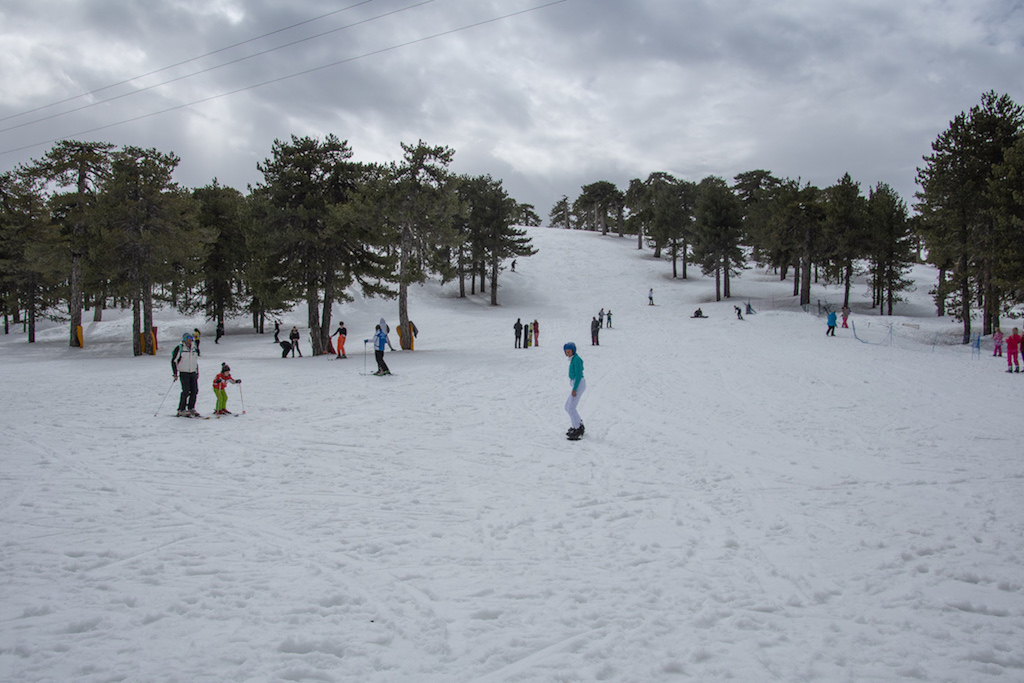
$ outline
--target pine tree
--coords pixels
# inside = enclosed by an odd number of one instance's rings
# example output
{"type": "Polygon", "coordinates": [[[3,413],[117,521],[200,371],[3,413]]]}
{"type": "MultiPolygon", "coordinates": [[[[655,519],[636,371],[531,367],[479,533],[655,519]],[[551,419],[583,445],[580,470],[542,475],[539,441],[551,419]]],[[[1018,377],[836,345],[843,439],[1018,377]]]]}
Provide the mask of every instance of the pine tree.
{"type": "Polygon", "coordinates": [[[858,186],[847,173],[833,185],[823,191],[824,209],[824,245],[822,263],[828,281],[841,282],[844,286],[843,307],[849,307],[851,283],[856,271],[856,262],[867,255],[871,236],[867,222],[867,203],[858,186]]]}
{"type": "Polygon", "coordinates": [[[4,314],[25,310],[28,342],[35,342],[37,320],[54,307],[65,293],[62,288],[68,268],[66,238],[60,234],[58,226],[52,222],[43,200],[43,188],[39,179],[26,172],[7,172],[0,175],[0,293],[2,293],[4,314]]]}
{"type": "Polygon", "coordinates": [[[247,271],[248,253],[245,237],[245,227],[250,218],[244,196],[236,189],[221,186],[215,178],[209,185],[193,190],[192,195],[197,207],[197,224],[209,246],[202,265],[202,304],[207,320],[213,320],[219,325],[223,325],[226,317],[238,314],[244,310],[247,301],[241,296],[242,276],[247,271]]]}
{"type": "Polygon", "coordinates": [[[956,116],[945,131],[932,143],[933,154],[924,157],[926,165],[918,170],[919,194],[917,207],[922,217],[922,236],[929,251],[929,258],[944,271],[936,292],[937,302],[952,298],[956,307],[953,316],[963,323],[963,344],[970,343],[972,306],[976,291],[983,310],[983,333],[990,334],[1001,306],[1001,294],[998,288],[996,270],[1000,249],[997,215],[992,211],[992,199],[988,191],[997,166],[1003,163],[1006,151],[1014,145],[1024,125],[1024,111],[1007,96],[990,91],[982,96],[982,103],[956,116]],[[944,279],[947,263],[951,272],[949,280],[944,279]]]}
{"type": "Polygon", "coordinates": [[[97,184],[109,174],[111,152],[115,146],[109,143],[91,143],[75,141],[60,141],[41,158],[28,167],[28,172],[61,188],[72,187],[72,191],[55,193],[50,201],[54,215],[59,216],[65,233],[70,254],[69,286],[70,347],[79,347],[78,330],[81,326],[85,292],[84,273],[91,243],[95,232],[92,215],[95,202],[97,184]]]}
{"type": "Polygon", "coordinates": [[[571,207],[567,196],[563,195],[561,199],[557,201],[550,211],[549,216],[551,227],[561,227],[568,230],[570,226],[571,207]]]}
{"type": "Polygon", "coordinates": [[[97,202],[98,222],[102,225],[98,243],[108,255],[122,294],[131,299],[133,312],[133,355],[155,354],[155,341],[151,332],[153,327],[154,287],[163,284],[176,285],[183,271],[195,275],[205,246],[195,228],[193,206],[190,194],[177,186],[171,178],[179,160],[178,156],[135,147],[126,147],[111,154],[111,173],[101,184],[97,202]]]}
{"type": "Polygon", "coordinates": [[[893,303],[904,300],[900,294],[913,286],[912,281],[905,277],[914,263],[915,248],[909,222],[906,204],[892,188],[884,183],[878,183],[870,192],[867,201],[866,221],[869,237],[867,254],[871,262],[871,283],[876,292],[880,314],[893,315],[893,303]]]}
{"type": "Polygon", "coordinates": [[[392,164],[388,171],[389,192],[384,200],[384,216],[389,226],[395,231],[398,260],[398,298],[402,348],[409,349],[412,345],[412,334],[408,308],[408,288],[410,284],[423,282],[430,273],[439,273],[443,281],[454,278],[457,274],[450,260],[451,251],[458,248],[459,236],[454,226],[456,217],[462,209],[457,194],[457,182],[448,169],[455,151],[444,146],[430,147],[421,140],[417,145],[401,144],[404,154],[402,162],[392,164]]]}
{"type": "Polygon", "coordinates": [[[274,141],[271,157],[256,166],[265,178],[253,191],[255,198],[254,208],[260,219],[262,235],[250,237],[248,242],[253,256],[258,259],[259,293],[264,298],[260,306],[274,306],[286,298],[305,298],[313,355],[325,354],[329,342],[332,310],[335,301],[344,300],[344,290],[365,268],[377,272],[378,257],[371,255],[360,240],[365,239],[365,223],[352,208],[349,212],[338,209],[358,199],[372,170],[364,165],[349,162],[352,152],[347,142],[329,134],[321,141],[314,138],[293,136],[289,142],[274,141]]]}
{"type": "Polygon", "coordinates": [[[518,205],[505,191],[500,180],[496,181],[487,175],[462,180],[458,194],[468,207],[466,222],[470,244],[480,255],[490,270],[490,302],[492,306],[497,306],[498,278],[501,262],[506,259],[521,256],[530,256],[536,252],[524,230],[515,227],[518,205]]]}
{"type": "Polygon", "coordinates": [[[709,176],[698,183],[695,207],[694,238],[694,260],[701,265],[704,275],[714,273],[716,281],[716,301],[720,301],[723,295],[723,280],[724,278],[724,297],[731,297],[730,276],[739,272],[745,260],[741,247],[742,231],[742,203],[723,178],[709,176]]]}

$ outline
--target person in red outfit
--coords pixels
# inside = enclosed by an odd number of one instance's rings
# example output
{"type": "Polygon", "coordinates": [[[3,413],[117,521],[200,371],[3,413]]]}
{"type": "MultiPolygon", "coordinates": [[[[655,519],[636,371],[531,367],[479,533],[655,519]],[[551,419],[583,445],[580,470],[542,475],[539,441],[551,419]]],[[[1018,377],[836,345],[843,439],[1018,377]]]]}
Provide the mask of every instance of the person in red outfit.
{"type": "Polygon", "coordinates": [[[1018,353],[1022,338],[1017,327],[1014,327],[1010,336],[1005,339],[1007,347],[1007,363],[1008,365],[1007,372],[1020,372],[1020,367],[1018,353]]]}
{"type": "Polygon", "coordinates": [[[230,373],[230,368],[226,363],[222,363],[221,372],[213,379],[213,389],[217,399],[214,414],[219,415],[232,414],[226,408],[227,398],[226,387],[228,383],[236,384],[240,384],[242,380],[233,378],[230,373]]]}

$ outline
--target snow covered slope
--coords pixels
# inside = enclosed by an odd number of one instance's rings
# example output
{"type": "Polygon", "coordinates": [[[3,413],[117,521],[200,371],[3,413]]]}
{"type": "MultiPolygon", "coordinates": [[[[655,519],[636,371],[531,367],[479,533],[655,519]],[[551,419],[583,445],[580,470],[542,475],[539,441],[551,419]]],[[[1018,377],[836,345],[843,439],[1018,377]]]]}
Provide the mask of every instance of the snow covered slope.
{"type": "MultiPolygon", "coordinates": [[[[335,311],[349,328],[348,360],[280,359],[280,348],[235,320],[219,345],[204,323],[199,410],[209,414],[215,399],[209,384],[223,360],[244,384],[229,387],[229,409],[247,413],[238,419],[176,420],[177,385],[171,385],[171,340],[202,321],[163,313],[158,357],[131,358],[127,315],[87,325],[85,350],[67,349],[65,327],[55,325],[30,346],[20,334],[0,338],[0,524],[0,679],[14,681],[898,681],[1024,680],[1024,467],[1020,444],[1024,375],[1005,375],[1003,361],[958,344],[959,326],[934,317],[927,293],[935,275],[921,266],[919,289],[892,320],[872,313],[863,283],[853,293],[858,339],[848,329],[826,339],[824,320],[794,306],[791,283],[754,269],[733,282],[733,300],[714,303],[714,283],[692,269],[684,282],[631,239],[534,227],[529,232],[540,252],[503,275],[498,307],[488,306],[489,295],[459,300],[455,284],[415,287],[410,311],[420,332],[415,351],[387,355],[394,377],[361,376],[374,362],[366,340],[380,316],[397,323],[396,302],[364,299],[335,311]],[[588,430],[581,442],[566,441],[567,361],[560,348],[571,339],[579,345],[589,387],[579,407],[588,430]],[[513,349],[515,318],[540,321],[540,347],[513,349]],[[589,322],[602,306],[614,315],[597,348],[589,345],[589,322]],[[758,313],[737,321],[732,307],[750,299],[758,313]],[[688,318],[699,305],[711,318],[688,318]]],[[[837,290],[816,286],[811,299],[839,303],[837,290]]],[[[281,327],[303,326],[304,310],[296,310],[281,327]]]]}

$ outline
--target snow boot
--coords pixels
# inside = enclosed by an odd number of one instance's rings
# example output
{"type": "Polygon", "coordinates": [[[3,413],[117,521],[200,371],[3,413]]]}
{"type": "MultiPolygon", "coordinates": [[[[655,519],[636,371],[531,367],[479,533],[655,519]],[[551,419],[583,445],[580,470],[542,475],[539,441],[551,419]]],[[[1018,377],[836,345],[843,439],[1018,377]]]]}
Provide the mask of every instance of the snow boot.
{"type": "Polygon", "coordinates": [[[581,429],[574,428],[569,431],[567,435],[567,439],[575,441],[580,439],[582,435],[581,429]]]}
{"type": "Polygon", "coordinates": [[[197,418],[201,417],[200,413],[193,409],[188,409],[189,417],[197,418]]]}
{"type": "Polygon", "coordinates": [[[179,417],[191,417],[191,416],[187,410],[178,410],[176,416],[179,417]]]}

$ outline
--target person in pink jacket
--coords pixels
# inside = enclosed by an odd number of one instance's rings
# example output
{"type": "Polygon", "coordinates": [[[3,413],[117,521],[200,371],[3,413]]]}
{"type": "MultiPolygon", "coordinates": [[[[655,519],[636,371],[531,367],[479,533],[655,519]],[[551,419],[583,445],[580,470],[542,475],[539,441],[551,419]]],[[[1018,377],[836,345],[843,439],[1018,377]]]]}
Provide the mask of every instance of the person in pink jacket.
{"type": "Polygon", "coordinates": [[[1018,352],[1021,341],[1021,337],[1018,328],[1014,327],[1010,336],[1006,338],[1007,352],[1007,361],[1008,367],[1007,372],[1020,372],[1020,368],[1018,356],[1018,352]]]}
{"type": "Polygon", "coordinates": [[[1003,345],[1004,336],[1000,328],[997,327],[993,333],[992,338],[994,345],[993,357],[997,356],[1002,357],[1003,355],[1002,345],[1003,345]]]}

